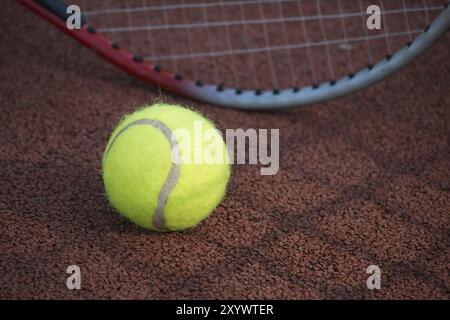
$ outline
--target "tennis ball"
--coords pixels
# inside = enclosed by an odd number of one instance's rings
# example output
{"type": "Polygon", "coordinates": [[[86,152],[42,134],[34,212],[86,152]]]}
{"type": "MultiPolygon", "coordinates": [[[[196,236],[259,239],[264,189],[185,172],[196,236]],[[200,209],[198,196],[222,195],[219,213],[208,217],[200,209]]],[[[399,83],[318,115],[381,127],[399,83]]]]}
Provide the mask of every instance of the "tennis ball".
{"type": "Polygon", "coordinates": [[[102,165],[103,181],[109,201],[118,212],[139,226],[156,231],[168,231],[181,230],[193,227],[209,216],[224,196],[230,175],[230,163],[226,146],[220,133],[211,122],[198,113],[180,106],[161,104],[157,104],[141,109],[129,115],[125,116],[113,132],[105,149],[102,165]]]}

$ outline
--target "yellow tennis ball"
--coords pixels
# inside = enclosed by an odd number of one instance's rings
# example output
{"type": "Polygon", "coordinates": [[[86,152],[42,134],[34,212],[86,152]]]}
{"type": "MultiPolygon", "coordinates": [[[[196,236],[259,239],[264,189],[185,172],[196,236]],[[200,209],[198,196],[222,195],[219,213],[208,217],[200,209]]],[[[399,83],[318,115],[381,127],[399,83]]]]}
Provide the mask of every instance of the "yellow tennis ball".
{"type": "Polygon", "coordinates": [[[224,197],[230,174],[230,163],[226,146],[220,133],[211,122],[198,113],[180,106],[161,104],[143,108],[125,117],[113,132],[104,152],[102,168],[104,185],[110,202],[120,214],[142,227],[159,231],[170,231],[191,228],[209,216],[224,197]]]}

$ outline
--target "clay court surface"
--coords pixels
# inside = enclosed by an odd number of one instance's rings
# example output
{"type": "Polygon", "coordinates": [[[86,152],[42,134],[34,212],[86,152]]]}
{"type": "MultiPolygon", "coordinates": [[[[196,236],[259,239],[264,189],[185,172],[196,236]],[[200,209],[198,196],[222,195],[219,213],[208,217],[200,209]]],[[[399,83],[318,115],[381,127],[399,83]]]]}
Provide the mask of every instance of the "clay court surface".
{"type": "Polygon", "coordinates": [[[279,112],[248,112],[221,108],[174,96],[132,78],[103,60],[13,1],[6,1],[0,12],[0,99],[1,103],[0,124],[0,293],[1,299],[88,299],[92,298],[149,299],[449,299],[450,157],[450,34],[443,38],[428,52],[405,70],[367,90],[337,101],[279,112]],[[256,165],[234,165],[227,196],[210,218],[193,230],[176,233],[153,233],[139,229],[120,217],[110,206],[104,193],[101,171],[101,157],[110,132],[123,115],[158,100],[191,106],[213,120],[219,128],[280,128],[280,170],[276,176],[261,176],[256,165]],[[74,263],[82,269],[82,290],[66,289],[66,268],[74,263]],[[366,268],[377,264],[382,270],[381,290],[368,291],[366,268]]]}

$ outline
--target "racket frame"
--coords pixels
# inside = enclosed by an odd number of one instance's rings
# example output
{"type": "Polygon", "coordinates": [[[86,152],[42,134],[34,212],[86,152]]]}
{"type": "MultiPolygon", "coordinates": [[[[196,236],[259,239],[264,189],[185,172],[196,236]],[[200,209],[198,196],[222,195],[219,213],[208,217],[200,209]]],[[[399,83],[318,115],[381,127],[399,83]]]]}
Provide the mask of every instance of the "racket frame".
{"type": "Polygon", "coordinates": [[[279,90],[269,90],[260,92],[259,90],[242,90],[238,88],[225,88],[220,85],[203,84],[202,82],[182,78],[147,61],[137,54],[131,52],[108,39],[95,31],[95,27],[85,23],[80,30],[71,30],[67,28],[65,20],[41,4],[43,1],[51,4],[52,0],[17,0],[22,4],[74,38],[82,44],[129,73],[149,83],[169,90],[174,93],[200,101],[226,107],[253,110],[265,110],[287,108],[317,103],[345,96],[375,84],[405,67],[422,54],[447,32],[450,27],[450,2],[446,4],[439,16],[413,41],[409,43],[392,55],[366,68],[335,81],[299,88],[294,88],[279,90]]]}

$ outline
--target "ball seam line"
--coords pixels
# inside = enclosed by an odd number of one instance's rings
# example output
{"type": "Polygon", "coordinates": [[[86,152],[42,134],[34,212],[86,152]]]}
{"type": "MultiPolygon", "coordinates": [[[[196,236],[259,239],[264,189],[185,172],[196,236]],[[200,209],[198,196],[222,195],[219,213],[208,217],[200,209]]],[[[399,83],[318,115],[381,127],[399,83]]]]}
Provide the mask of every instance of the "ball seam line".
{"type": "MultiPolygon", "coordinates": [[[[152,216],[153,225],[160,231],[168,231],[167,227],[165,223],[164,210],[170,194],[175,187],[179,179],[179,165],[173,161],[171,161],[171,167],[168,175],[162,186],[158,195],[158,200],[157,205],[152,216]]],[[[172,132],[165,124],[160,121],[151,119],[140,119],[129,123],[114,136],[105,153],[105,160],[118,137],[131,127],[141,125],[148,125],[158,130],[162,133],[169,143],[171,148],[171,153],[175,151],[179,152],[178,143],[175,139],[172,139],[172,132]]]]}

